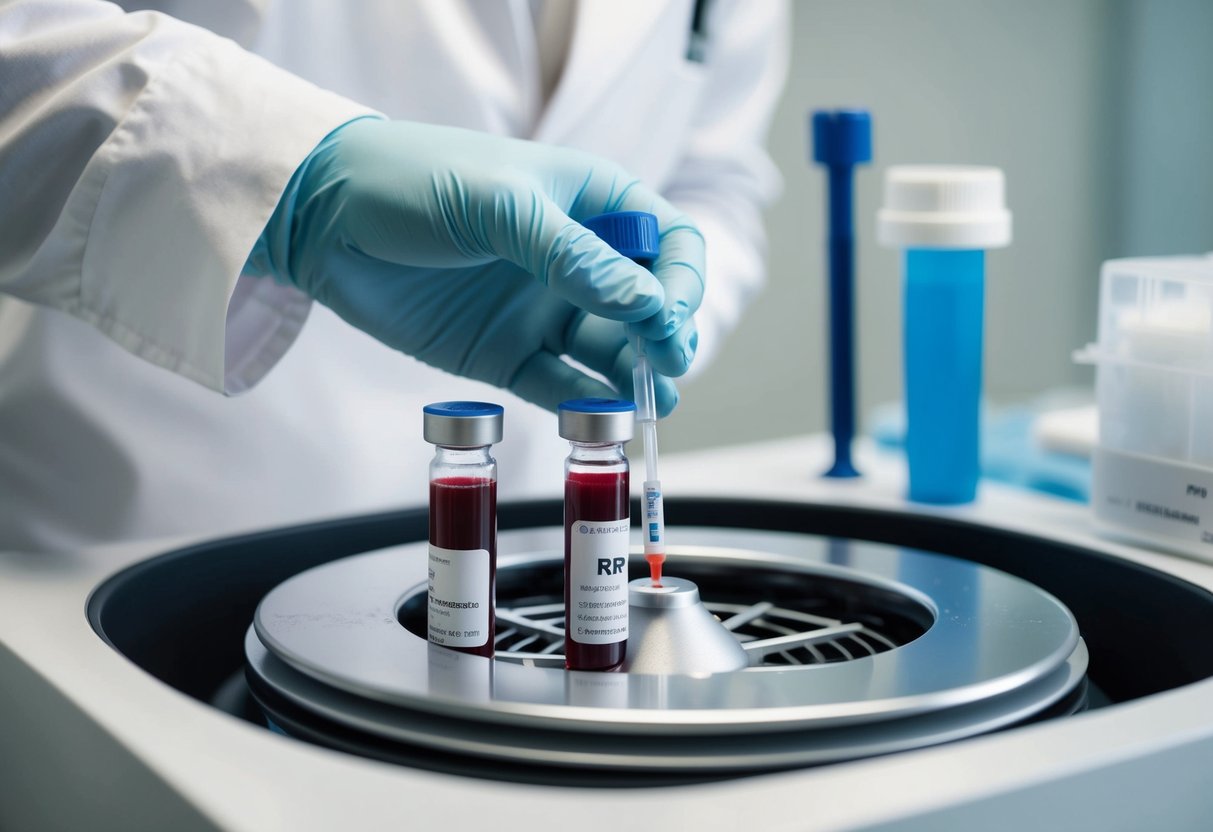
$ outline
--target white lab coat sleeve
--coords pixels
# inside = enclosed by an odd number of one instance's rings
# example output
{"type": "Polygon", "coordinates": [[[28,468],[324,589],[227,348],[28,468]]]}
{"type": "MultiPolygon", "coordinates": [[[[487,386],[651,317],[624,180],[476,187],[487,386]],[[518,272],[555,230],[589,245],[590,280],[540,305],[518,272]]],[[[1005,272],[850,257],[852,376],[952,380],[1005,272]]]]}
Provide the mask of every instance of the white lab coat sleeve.
{"type": "Polygon", "coordinates": [[[766,240],[761,211],[779,194],[783,181],[765,149],[767,132],[787,75],[789,10],[783,0],[730,0],[716,4],[709,17],[709,50],[704,67],[704,89],[683,157],[664,191],[668,198],[691,216],[704,234],[706,245],[706,280],[704,302],[695,317],[700,336],[692,376],[710,363],[747,304],[761,288],[765,274],[766,240]]]}
{"type": "Polygon", "coordinates": [[[214,389],[232,393],[254,384],[285,351],[301,326],[310,302],[300,293],[266,279],[240,276],[243,265],[294,170],[328,132],[369,110],[290,75],[211,32],[153,12],[128,13],[101,0],[12,0],[0,3],[0,292],[67,312],[91,324],[132,353],[214,389]]]}

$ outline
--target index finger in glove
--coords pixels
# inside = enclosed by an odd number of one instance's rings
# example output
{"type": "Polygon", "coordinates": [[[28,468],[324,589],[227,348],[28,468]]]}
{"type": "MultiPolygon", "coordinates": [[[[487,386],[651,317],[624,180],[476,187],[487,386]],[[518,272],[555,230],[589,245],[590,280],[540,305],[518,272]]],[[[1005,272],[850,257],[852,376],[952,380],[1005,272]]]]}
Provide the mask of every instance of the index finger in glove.
{"type": "Polygon", "coordinates": [[[555,201],[539,191],[526,194],[511,192],[502,196],[490,226],[489,242],[494,252],[521,267],[543,282],[561,298],[588,312],[614,320],[625,321],[644,320],[658,313],[664,301],[664,290],[659,280],[647,270],[617,253],[590,231],[569,217],[555,201]]]}
{"type": "MultiPolygon", "coordinates": [[[[633,370],[636,356],[624,325],[590,315],[583,315],[571,325],[566,349],[568,356],[594,371],[602,374],[615,388],[622,398],[635,400],[633,370]]],[[[674,409],[679,399],[676,385],[657,366],[655,357],[649,352],[657,371],[654,375],[654,392],[659,417],[664,418],[674,409]]]]}
{"type": "Polygon", "coordinates": [[[664,339],[679,330],[701,305],[705,284],[705,245],[703,235],[688,216],[666,200],[620,169],[599,166],[585,181],[573,200],[568,214],[577,220],[584,220],[601,213],[621,211],[644,211],[657,216],[660,245],[659,255],[652,266],[653,274],[663,286],[665,296],[661,308],[654,314],[631,324],[630,331],[645,338],[664,339]]]}
{"type": "Polygon", "coordinates": [[[698,309],[703,299],[705,284],[705,245],[701,232],[687,216],[665,203],[671,213],[668,222],[659,217],[660,252],[651,270],[664,289],[665,297],[661,309],[654,315],[629,325],[630,332],[648,339],[657,340],[668,338],[682,328],[698,309]]]}

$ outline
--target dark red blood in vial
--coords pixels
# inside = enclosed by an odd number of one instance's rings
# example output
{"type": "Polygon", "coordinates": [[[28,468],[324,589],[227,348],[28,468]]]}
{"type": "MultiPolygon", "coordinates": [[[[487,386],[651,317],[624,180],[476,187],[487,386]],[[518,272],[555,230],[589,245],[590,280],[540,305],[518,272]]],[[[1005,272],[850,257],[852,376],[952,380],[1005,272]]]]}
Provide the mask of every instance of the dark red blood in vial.
{"type": "Polygon", "coordinates": [[[455,550],[471,550],[484,549],[489,552],[490,574],[488,637],[483,645],[471,647],[453,647],[449,649],[482,656],[493,657],[495,614],[494,610],[496,559],[496,480],[468,477],[450,477],[430,481],[429,538],[430,543],[441,548],[455,550]]]}
{"type": "Polygon", "coordinates": [[[584,644],[574,641],[567,631],[569,623],[569,585],[572,525],[579,521],[609,521],[629,518],[629,476],[626,471],[597,473],[575,472],[569,474],[565,482],[565,576],[564,598],[566,611],[566,633],[565,644],[566,668],[572,670],[613,670],[623,663],[626,652],[626,640],[608,644],[584,644]]]}

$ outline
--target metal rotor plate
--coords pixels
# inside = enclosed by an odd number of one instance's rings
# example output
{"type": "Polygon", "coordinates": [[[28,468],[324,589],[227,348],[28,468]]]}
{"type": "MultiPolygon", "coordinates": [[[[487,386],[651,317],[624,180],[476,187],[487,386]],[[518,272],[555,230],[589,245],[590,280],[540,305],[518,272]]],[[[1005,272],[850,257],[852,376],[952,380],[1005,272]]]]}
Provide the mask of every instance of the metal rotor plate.
{"type": "MultiPolygon", "coordinates": [[[[403,598],[425,588],[427,544],[410,544],[330,562],[293,577],[269,593],[258,608],[253,627],[262,644],[294,670],[356,697],[436,715],[522,727],[645,735],[713,735],[827,728],[892,720],[995,700],[1013,691],[1028,691],[1048,677],[1069,677],[1072,671],[1057,672],[1077,654],[1078,626],[1067,609],[1048,593],[1005,573],[953,558],[886,546],[788,533],[679,527],[666,571],[677,576],[680,558],[709,559],[729,569],[776,569],[814,580],[838,579],[872,585],[914,600],[933,613],[934,621],[920,638],[887,652],[839,664],[756,669],[702,677],[580,673],[499,662],[431,647],[397,623],[397,611],[403,598]]],[[[563,530],[556,528],[501,533],[498,570],[544,558],[559,558],[563,530]]]]}
{"type": "Polygon", "coordinates": [[[1027,719],[1061,699],[1083,680],[1087,664],[1086,645],[1080,640],[1071,658],[1055,671],[1030,684],[997,697],[946,710],[863,725],[752,734],[722,739],[710,736],[667,736],[659,732],[637,735],[610,735],[498,725],[487,728],[481,723],[387,705],[339,691],[295,671],[266,651],[251,627],[245,640],[250,670],[277,693],[314,714],[369,735],[476,757],[539,765],[634,772],[721,772],[780,768],[836,762],[938,744],[992,731],[1027,719]]]}

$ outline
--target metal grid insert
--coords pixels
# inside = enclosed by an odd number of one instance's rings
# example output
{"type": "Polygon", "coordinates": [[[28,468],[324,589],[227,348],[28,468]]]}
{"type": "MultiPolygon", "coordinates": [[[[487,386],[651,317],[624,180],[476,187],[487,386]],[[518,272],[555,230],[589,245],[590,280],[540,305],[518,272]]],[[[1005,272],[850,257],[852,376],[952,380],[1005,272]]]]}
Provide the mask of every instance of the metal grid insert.
{"type": "MultiPolygon", "coordinates": [[[[750,604],[705,601],[705,606],[738,640],[750,656],[752,666],[775,666],[825,664],[874,655],[896,648],[898,643],[881,632],[859,621],[847,621],[787,608],[766,601],[750,604]]],[[[563,666],[564,609],[561,601],[514,607],[497,606],[496,659],[532,666],[563,666]]]]}

